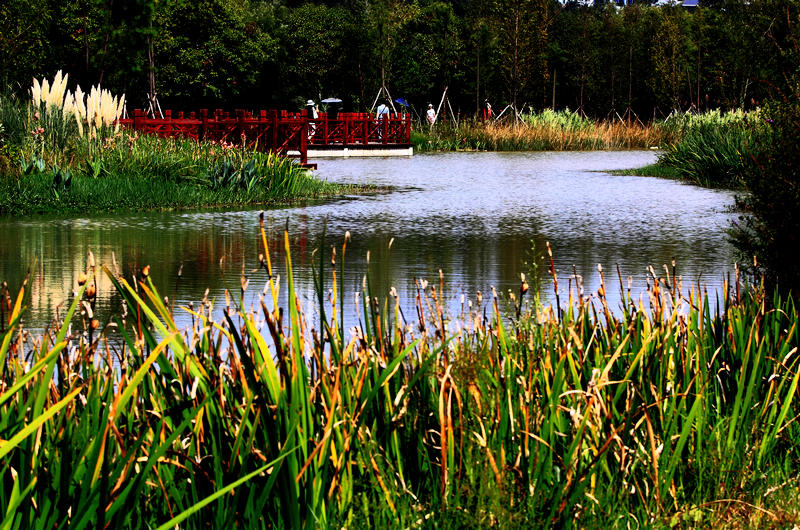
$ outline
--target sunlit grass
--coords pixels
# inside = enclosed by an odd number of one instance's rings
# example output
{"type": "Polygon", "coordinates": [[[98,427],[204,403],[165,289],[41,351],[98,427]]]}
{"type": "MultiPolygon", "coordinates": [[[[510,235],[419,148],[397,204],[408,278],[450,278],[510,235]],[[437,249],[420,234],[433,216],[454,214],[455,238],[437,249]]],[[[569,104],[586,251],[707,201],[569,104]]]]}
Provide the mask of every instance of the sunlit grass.
{"type": "Polygon", "coordinates": [[[678,174],[680,178],[707,187],[741,187],[743,183],[741,173],[746,157],[757,157],[761,141],[768,131],[759,111],[746,112],[738,111],[723,113],[717,111],[696,115],[678,115],[669,119],[662,126],[671,138],[659,160],[659,165],[669,168],[678,174]]]}
{"type": "Polygon", "coordinates": [[[440,150],[539,151],[646,149],[659,146],[665,137],[660,128],[618,120],[593,120],[570,111],[555,111],[545,110],[538,113],[521,113],[519,121],[509,117],[501,121],[465,121],[456,126],[451,123],[439,123],[433,129],[425,128],[415,133],[412,139],[416,149],[421,151],[440,150]]]}
{"type": "Polygon", "coordinates": [[[191,314],[192,326],[179,330],[171,307],[149,279],[149,267],[127,280],[88,261],[86,282],[79,286],[71,307],[42,338],[26,335],[20,326],[26,289],[3,299],[0,365],[4,371],[0,393],[0,491],[5,519],[23,527],[175,527],[259,527],[426,526],[430,524],[485,526],[692,526],[742,520],[753,526],[790,526],[798,523],[798,504],[785,501],[796,491],[800,462],[798,316],[795,304],[736,277],[715,299],[682,285],[673,267],[652,275],[645,295],[636,299],[623,279],[600,276],[601,289],[582,298],[576,278],[552,278],[559,306],[542,306],[522,277],[519,292],[503,296],[490,292],[466,298],[459,314],[448,314],[444,282],[417,280],[414,315],[401,313],[398,295],[373,292],[368,272],[356,298],[358,318],[345,323],[343,305],[355,300],[342,284],[348,241],[338,243],[334,255],[323,239],[316,255],[317,300],[310,304],[295,293],[288,233],[284,239],[286,263],[274,264],[261,226],[261,270],[243,277],[238,292],[175,311],[191,314]],[[109,322],[96,322],[94,277],[106,273],[115,285],[124,309],[109,322]],[[608,307],[604,292],[615,287],[623,291],[621,307],[608,307]],[[263,293],[254,308],[241,307],[246,289],[263,293]],[[288,294],[286,307],[277,307],[283,290],[288,294]]]}

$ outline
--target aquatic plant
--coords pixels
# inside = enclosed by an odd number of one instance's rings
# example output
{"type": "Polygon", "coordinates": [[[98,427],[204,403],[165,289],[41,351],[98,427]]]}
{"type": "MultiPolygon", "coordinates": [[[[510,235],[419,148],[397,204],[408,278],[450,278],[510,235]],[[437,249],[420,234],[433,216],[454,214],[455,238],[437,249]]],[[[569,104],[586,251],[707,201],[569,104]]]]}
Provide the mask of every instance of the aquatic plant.
{"type": "Polygon", "coordinates": [[[317,327],[304,317],[311,312],[295,291],[288,233],[283,238],[286,262],[279,276],[262,223],[260,270],[242,276],[238,292],[178,309],[192,315],[191,327],[178,329],[171,304],[159,293],[146,266],[130,281],[104,267],[120,297],[121,313],[104,323],[94,315],[96,267],[91,256],[69,308],[41,338],[22,331],[25,285],[16,298],[3,291],[0,348],[0,478],[3,523],[23,527],[227,526],[280,527],[476,525],[528,526],[677,525],[721,520],[790,526],[799,520],[797,472],[800,466],[798,315],[793,299],[768,298],[761,284],[747,285],[737,276],[714,303],[703,292],[683,287],[674,267],[657,276],[653,269],[647,292],[637,300],[619,277],[624,302],[617,310],[607,306],[604,270],[598,291],[585,297],[575,280],[561,292],[551,261],[552,285],[563,304],[545,307],[528,301],[524,277],[507,315],[498,293],[470,295],[459,314],[447,315],[443,282],[416,281],[415,316],[404,314],[396,292],[373,293],[368,270],[355,301],[358,317],[345,323],[343,277],[348,239],[330,250],[322,237],[315,274],[317,327]],[[260,288],[263,293],[252,308],[244,308],[244,291],[260,288]],[[287,305],[280,309],[281,289],[288,291],[287,305]]]}
{"type": "Polygon", "coordinates": [[[664,130],[668,140],[663,153],[659,158],[659,164],[669,168],[678,174],[680,178],[707,187],[742,187],[742,172],[745,162],[745,157],[756,156],[760,139],[767,131],[760,111],[745,112],[741,111],[722,113],[718,110],[699,114],[679,114],[672,116],[659,126],[664,130]]]}
{"type": "Polygon", "coordinates": [[[536,128],[540,127],[544,128],[560,130],[564,132],[578,132],[591,130],[597,125],[597,121],[589,118],[585,115],[566,109],[557,111],[547,108],[537,112],[531,109],[527,112],[520,113],[520,117],[523,123],[536,128]]]}
{"type": "Polygon", "coordinates": [[[643,125],[637,122],[627,123],[619,120],[611,121],[595,121],[580,117],[573,113],[556,113],[546,111],[539,114],[523,114],[523,120],[517,123],[512,120],[495,122],[465,121],[456,126],[450,123],[441,123],[427,132],[415,131],[412,136],[412,142],[418,151],[449,150],[532,151],[551,150],[555,151],[578,150],[646,149],[659,146],[663,139],[663,135],[658,128],[643,125]]]}

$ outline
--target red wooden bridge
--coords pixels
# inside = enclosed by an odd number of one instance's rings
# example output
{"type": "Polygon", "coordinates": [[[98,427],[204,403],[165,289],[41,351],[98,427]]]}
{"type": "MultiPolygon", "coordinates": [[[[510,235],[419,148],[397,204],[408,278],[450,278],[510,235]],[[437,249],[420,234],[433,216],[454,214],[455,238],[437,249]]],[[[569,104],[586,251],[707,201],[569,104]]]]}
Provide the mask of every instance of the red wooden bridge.
{"type": "Polygon", "coordinates": [[[189,113],[178,112],[173,116],[172,110],[165,110],[163,118],[149,118],[143,110],[136,109],[132,119],[119,119],[120,124],[141,132],[166,137],[188,137],[199,141],[208,140],[246,146],[253,149],[268,151],[298,158],[302,165],[308,165],[307,160],[309,147],[329,148],[339,146],[343,148],[356,147],[410,147],[411,120],[409,114],[392,114],[381,120],[369,113],[339,113],[334,117],[322,112],[319,118],[308,118],[306,111],[295,113],[273,110],[269,111],[263,110],[256,115],[243,110],[236,110],[233,114],[219,110],[211,112],[205,109],[189,113]]]}

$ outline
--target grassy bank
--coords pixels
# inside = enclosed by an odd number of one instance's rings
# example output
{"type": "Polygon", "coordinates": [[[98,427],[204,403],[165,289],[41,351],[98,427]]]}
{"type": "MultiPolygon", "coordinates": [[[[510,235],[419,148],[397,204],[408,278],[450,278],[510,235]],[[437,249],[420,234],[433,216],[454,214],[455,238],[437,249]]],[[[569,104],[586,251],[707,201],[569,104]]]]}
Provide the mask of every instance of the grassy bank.
{"type": "Polygon", "coordinates": [[[523,113],[517,124],[510,118],[500,122],[462,121],[457,128],[452,122],[437,123],[433,128],[424,127],[412,134],[412,141],[417,151],[468,150],[515,151],[615,150],[628,149],[646,149],[660,145],[666,137],[659,128],[643,125],[637,122],[626,123],[619,120],[609,121],[597,121],[568,110],[556,112],[545,110],[539,113],[523,113]]]}
{"type": "Polygon", "coordinates": [[[675,178],[708,187],[738,188],[742,186],[743,157],[757,157],[760,141],[768,131],[759,111],[746,112],[738,111],[725,113],[711,111],[700,114],[677,113],[664,120],[646,124],[619,120],[599,121],[587,118],[575,112],[545,110],[541,112],[522,113],[516,123],[510,118],[500,122],[463,122],[457,127],[451,122],[437,124],[432,128],[423,127],[411,136],[417,151],[479,150],[500,151],[521,151],[608,150],[661,148],[658,163],[654,166],[623,172],[629,174],[675,178]]]}
{"type": "Polygon", "coordinates": [[[612,170],[606,172],[615,175],[625,175],[649,177],[668,178],[666,179],[680,180],[682,179],[682,175],[672,167],[658,163],[655,163],[644,167],[618,170],[612,170]]]}
{"type": "Polygon", "coordinates": [[[281,268],[271,262],[262,225],[262,270],[242,279],[241,290],[265,288],[259,306],[248,312],[237,310],[238,293],[177,311],[193,313],[191,329],[178,330],[169,307],[144,270],[130,283],[90,261],[71,307],[42,338],[24,337],[19,324],[25,290],[3,301],[0,403],[0,494],[3,522],[19,528],[84,527],[369,527],[689,527],[706,526],[789,527],[800,522],[800,461],[798,313],[794,303],[737,281],[716,301],[681,286],[673,271],[652,280],[643,300],[633,299],[620,278],[624,307],[608,308],[603,293],[618,282],[606,277],[602,289],[585,300],[555,287],[561,306],[543,308],[524,282],[515,296],[479,295],[464,301],[461,314],[446,315],[444,283],[419,281],[415,315],[402,314],[396,298],[371,291],[369,275],[365,277],[357,322],[342,322],[342,305],[354,297],[341,286],[348,242],[332,252],[321,242],[315,278],[319,298],[307,308],[294,291],[290,257],[281,268]],[[122,313],[107,323],[93,320],[94,274],[109,274],[124,302],[122,313]],[[289,307],[277,308],[278,289],[288,290],[289,307]],[[303,314],[318,314],[323,329],[314,329],[303,314]],[[83,313],[71,331],[67,324],[74,311],[83,313]]]}
{"type": "Polygon", "coordinates": [[[89,161],[45,162],[35,154],[28,165],[0,178],[0,214],[15,215],[49,212],[64,212],[84,214],[103,211],[121,211],[281,203],[369,189],[337,185],[321,181],[288,159],[271,154],[182,139],[163,139],[150,136],[136,137],[120,131],[89,161]]]}
{"type": "Polygon", "coordinates": [[[288,159],[271,154],[251,151],[231,144],[141,136],[115,126],[125,100],[94,88],[87,96],[77,87],[75,94],[67,90],[67,78],[58,76],[52,82],[35,82],[30,99],[21,100],[8,93],[0,95],[0,215],[21,215],[44,212],[90,213],[100,211],[137,210],[277,203],[343,193],[354,189],[320,181],[288,159]]]}

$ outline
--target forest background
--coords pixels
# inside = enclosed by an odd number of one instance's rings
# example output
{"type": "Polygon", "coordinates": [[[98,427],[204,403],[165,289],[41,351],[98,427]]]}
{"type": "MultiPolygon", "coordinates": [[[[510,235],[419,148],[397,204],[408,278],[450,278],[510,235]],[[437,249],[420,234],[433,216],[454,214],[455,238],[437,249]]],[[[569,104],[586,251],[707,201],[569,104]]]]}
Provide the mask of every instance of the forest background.
{"type": "Polygon", "coordinates": [[[754,108],[764,103],[775,86],[783,86],[794,65],[780,47],[792,34],[791,22],[799,8],[791,0],[709,0],[692,9],[673,4],[653,6],[644,3],[621,7],[611,3],[561,3],[549,0],[337,0],[313,3],[285,0],[5,0],[0,7],[0,81],[21,92],[27,90],[33,77],[51,76],[61,68],[83,87],[95,84],[127,96],[128,108],[147,108],[147,95],[155,88],[161,107],[188,110],[203,108],[301,108],[307,98],[342,97],[345,111],[369,109],[382,83],[418,108],[430,102],[437,105],[446,86],[453,110],[465,116],[479,111],[488,99],[498,111],[510,103],[538,110],[546,107],[574,109],[595,117],[638,116],[644,121],[667,114],[673,109],[754,108]]]}

